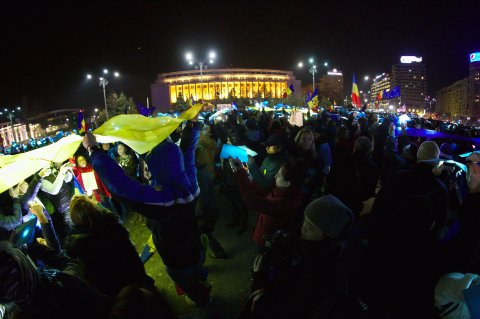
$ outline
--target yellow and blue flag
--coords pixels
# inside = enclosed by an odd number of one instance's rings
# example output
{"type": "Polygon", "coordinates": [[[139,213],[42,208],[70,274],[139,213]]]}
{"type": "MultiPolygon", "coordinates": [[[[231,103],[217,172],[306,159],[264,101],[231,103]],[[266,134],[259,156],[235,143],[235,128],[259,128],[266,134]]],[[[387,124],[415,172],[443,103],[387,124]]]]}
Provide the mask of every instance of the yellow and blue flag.
{"type": "Polygon", "coordinates": [[[77,126],[79,133],[79,134],[86,133],[88,129],[87,126],[83,113],[83,111],[79,111],[78,114],[77,122],[77,126]]]}

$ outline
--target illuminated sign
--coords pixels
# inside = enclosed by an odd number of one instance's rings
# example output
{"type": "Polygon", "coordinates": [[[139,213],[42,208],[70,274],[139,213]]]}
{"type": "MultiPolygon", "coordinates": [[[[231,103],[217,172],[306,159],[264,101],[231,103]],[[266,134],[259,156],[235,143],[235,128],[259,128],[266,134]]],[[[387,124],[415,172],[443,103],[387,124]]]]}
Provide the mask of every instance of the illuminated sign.
{"type": "Polygon", "coordinates": [[[332,71],[328,71],[327,74],[330,75],[340,75],[341,77],[342,73],[342,72],[337,70],[335,67],[332,71]]]}
{"type": "Polygon", "coordinates": [[[470,61],[471,63],[476,62],[480,62],[480,52],[474,52],[476,53],[471,53],[470,56],[470,61]]]}
{"type": "Polygon", "coordinates": [[[410,56],[401,56],[400,60],[402,64],[403,63],[407,63],[418,62],[422,62],[422,57],[410,56]]]}

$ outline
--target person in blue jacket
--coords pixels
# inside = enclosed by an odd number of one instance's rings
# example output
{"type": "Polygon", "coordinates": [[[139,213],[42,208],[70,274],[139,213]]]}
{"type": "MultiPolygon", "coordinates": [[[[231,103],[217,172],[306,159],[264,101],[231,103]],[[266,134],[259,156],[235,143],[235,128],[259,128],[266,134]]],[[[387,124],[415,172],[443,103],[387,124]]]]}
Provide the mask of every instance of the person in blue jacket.
{"type": "Polygon", "coordinates": [[[188,122],[182,133],[180,147],[168,139],[156,146],[147,157],[146,163],[152,176],[153,185],[144,185],[128,177],[120,166],[105,152],[100,149],[93,134],[88,134],[84,137],[83,144],[90,154],[92,166],[110,191],[117,196],[131,201],[139,205],[137,211],[146,217],[148,226],[152,233],[154,244],[164,263],[170,276],[182,291],[199,306],[207,306],[210,301],[210,286],[207,282],[207,273],[202,266],[205,258],[195,217],[195,206],[200,191],[197,183],[195,161],[195,150],[198,142],[202,124],[197,122],[188,122]]]}

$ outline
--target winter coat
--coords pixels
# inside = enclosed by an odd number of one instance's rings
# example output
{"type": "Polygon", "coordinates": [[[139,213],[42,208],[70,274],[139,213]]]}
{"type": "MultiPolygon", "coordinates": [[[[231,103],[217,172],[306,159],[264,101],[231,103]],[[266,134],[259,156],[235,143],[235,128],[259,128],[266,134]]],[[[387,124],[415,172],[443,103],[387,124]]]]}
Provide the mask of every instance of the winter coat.
{"type": "Polygon", "coordinates": [[[44,178],[42,182],[41,189],[40,197],[48,199],[51,202],[55,209],[55,213],[65,214],[69,212],[69,208],[71,199],[73,195],[73,185],[69,183],[73,177],[71,172],[67,172],[67,175],[64,175],[57,171],[56,172],[44,178]]]}
{"type": "Polygon", "coordinates": [[[353,159],[356,166],[357,173],[361,183],[361,200],[363,201],[375,196],[375,192],[379,176],[380,170],[378,166],[369,156],[362,152],[358,151],[353,153],[353,159]]]}
{"type": "Polygon", "coordinates": [[[195,149],[198,142],[201,126],[198,122],[186,126],[182,133],[180,149],[170,141],[165,141],[153,149],[147,161],[152,177],[160,188],[160,191],[149,185],[144,185],[127,177],[121,168],[104,152],[97,148],[92,151],[91,158],[92,164],[98,174],[113,194],[138,204],[137,212],[147,217],[147,225],[152,233],[155,246],[165,265],[171,268],[187,268],[198,264],[201,252],[201,246],[198,226],[195,217],[195,206],[199,191],[196,178],[195,155],[195,149]]]}
{"type": "Polygon", "coordinates": [[[253,235],[253,239],[259,246],[263,247],[265,240],[265,236],[272,235],[275,231],[280,229],[285,230],[290,230],[293,216],[298,210],[301,204],[301,198],[302,194],[301,190],[293,187],[283,188],[275,187],[268,193],[263,190],[254,182],[250,182],[246,170],[240,170],[234,174],[239,185],[240,193],[246,204],[250,208],[258,211],[259,215],[255,227],[253,235]]]}
{"type": "Polygon", "coordinates": [[[120,156],[116,157],[116,161],[130,178],[135,179],[137,178],[138,162],[136,155],[131,155],[129,154],[124,158],[120,156]]]}
{"type": "Polygon", "coordinates": [[[130,240],[128,231],[112,216],[105,215],[101,218],[100,222],[92,227],[75,227],[71,235],[67,237],[65,246],[68,256],[81,262],[84,266],[85,280],[102,293],[111,297],[115,297],[123,287],[132,284],[153,283],[152,279],[146,275],[144,267],[135,248],[130,240]]]}
{"type": "Polygon", "coordinates": [[[412,170],[398,172],[392,176],[388,183],[381,188],[372,207],[371,218],[371,227],[368,237],[368,244],[369,298],[372,302],[372,307],[379,311],[393,311],[403,314],[408,313],[410,307],[404,308],[404,295],[409,295],[409,304],[418,308],[418,313],[428,313],[433,306],[433,290],[436,279],[437,257],[439,246],[439,235],[444,225],[448,194],[446,186],[432,172],[432,166],[421,162],[412,170]],[[388,276],[390,285],[385,285],[385,280],[388,276]]]}
{"type": "Polygon", "coordinates": [[[267,154],[260,167],[257,166],[256,163],[250,164],[248,165],[249,171],[252,175],[255,181],[262,189],[266,190],[270,190],[275,184],[275,176],[281,168],[288,160],[286,150],[283,150],[276,154],[267,154]]]}

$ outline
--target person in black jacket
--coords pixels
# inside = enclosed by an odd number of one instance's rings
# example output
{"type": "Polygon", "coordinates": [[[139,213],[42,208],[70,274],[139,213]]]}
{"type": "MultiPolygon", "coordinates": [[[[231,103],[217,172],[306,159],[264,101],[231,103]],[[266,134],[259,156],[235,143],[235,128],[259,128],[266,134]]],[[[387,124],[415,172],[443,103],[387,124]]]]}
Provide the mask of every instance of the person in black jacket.
{"type": "Polygon", "coordinates": [[[391,176],[390,180],[379,191],[374,202],[371,214],[371,227],[368,237],[368,297],[372,318],[379,318],[388,313],[401,317],[408,317],[413,308],[418,317],[426,318],[430,316],[433,308],[433,291],[436,278],[436,263],[439,246],[440,235],[444,225],[448,194],[445,184],[438,178],[439,148],[433,141],[427,141],[420,146],[417,153],[417,166],[412,169],[398,172],[391,176]],[[384,283],[388,277],[388,284],[384,283]]]}
{"type": "Polygon", "coordinates": [[[97,205],[85,196],[75,196],[71,203],[70,213],[73,226],[72,234],[67,237],[65,247],[68,256],[77,259],[84,265],[86,281],[102,293],[111,297],[116,296],[123,287],[132,284],[148,284],[153,285],[153,280],[146,275],[144,267],[133,245],[130,240],[128,231],[119,223],[116,215],[97,205]]]}
{"type": "Polygon", "coordinates": [[[354,145],[353,158],[355,169],[361,184],[360,190],[361,194],[360,199],[363,201],[375,196],[375,192],[380,171],[378,165],[371,159],[371,155],[373,148],[370,138],[363,136],[359,136],[356,140],[354,145]]]}

